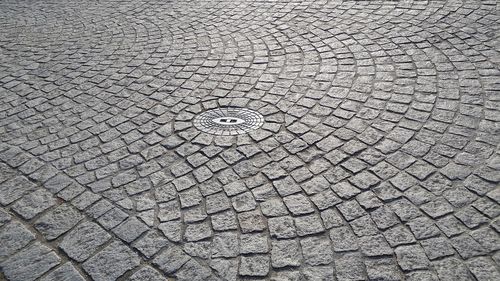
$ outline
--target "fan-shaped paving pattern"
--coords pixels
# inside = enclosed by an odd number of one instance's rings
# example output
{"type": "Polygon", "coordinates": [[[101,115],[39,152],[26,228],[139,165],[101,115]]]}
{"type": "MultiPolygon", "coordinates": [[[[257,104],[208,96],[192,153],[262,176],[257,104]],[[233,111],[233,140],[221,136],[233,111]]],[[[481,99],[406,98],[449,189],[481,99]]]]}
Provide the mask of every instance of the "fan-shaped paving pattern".
{"type": "Polygon", "coordinates": [[[12,247],[0,248],[0,269],[8,280],[29,276],[46,280],[64,275],[99,280],[161,280],[161,275],[186,280],[498,280],[499,220],[499,75],[498,8],[495,1],[249,1],[66,1],[62,3],[6,1],[0,4],[0,49],[0,154],[1,164],[0,203],[5,214],[0,213],[0,242],[10,242],[19,235],[12,247]],[[217,136],[199,131],[192,123],[203,112],[226,107],[247,108],[261,113],[265,122],[260,129],[239,136],[217,136]],[[15,265],[20,261],[36,265],[25,272],[15,265]],[[46,263],[31,257],[37,250],[48,256],[46,263]]]}

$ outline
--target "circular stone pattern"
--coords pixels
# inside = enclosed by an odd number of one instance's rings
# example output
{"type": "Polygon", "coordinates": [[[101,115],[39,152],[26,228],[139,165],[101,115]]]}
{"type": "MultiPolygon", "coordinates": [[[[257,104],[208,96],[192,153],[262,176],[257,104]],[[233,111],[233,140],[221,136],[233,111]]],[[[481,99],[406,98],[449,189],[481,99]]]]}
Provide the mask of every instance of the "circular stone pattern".
{"type": "Polygon", "coordinates": [[[193,122],[196,128],[204,132],[215,135],[237,135],[246,133],[260,128],[264,122],[263,116],[259,112],[244,108],[226,107],[228,108],[219,108],[206,111],[196,116],[193,122]]]}

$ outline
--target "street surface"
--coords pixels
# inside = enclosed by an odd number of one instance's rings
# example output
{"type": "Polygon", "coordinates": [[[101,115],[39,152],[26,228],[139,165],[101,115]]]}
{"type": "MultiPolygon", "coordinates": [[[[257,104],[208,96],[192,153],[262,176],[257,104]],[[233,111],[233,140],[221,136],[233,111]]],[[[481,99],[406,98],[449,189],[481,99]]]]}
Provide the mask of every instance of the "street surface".
{"type": "Polygon", "coordinates": [[[250,280],[295,281],[395,280],[428,281],[500,280],[500,5],[495,1],[346,1],[224,0],[135,1],[83,0],[35,1],[5,0],[0,2],[0,281],[127,280],[136,281],[177,280],[181,281],[250,280]],[[229,136],[219,135],[229,130],[230,124],[241,126],[229,136]],[[209,115],[238,110],[235,116],[209,115]],[[207,122],[220,127],[205,128],[207,122]]]}

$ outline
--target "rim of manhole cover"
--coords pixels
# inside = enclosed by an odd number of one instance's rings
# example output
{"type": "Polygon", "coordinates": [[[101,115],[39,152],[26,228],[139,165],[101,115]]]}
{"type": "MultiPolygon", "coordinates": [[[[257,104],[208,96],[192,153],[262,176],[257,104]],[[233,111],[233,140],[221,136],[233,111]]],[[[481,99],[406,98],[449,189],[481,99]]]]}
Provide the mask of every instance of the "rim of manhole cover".
{"type": "Polygon", "coordinates": [[[260,113],[246,108],[230,107],[223,107],[206,111],[196,116],[193,122],[195,127],[204,132],[215,135],[227,135],[225,136],[244,134],[257,129],[261,127],[264,122],[264,118],[260,113]]]}

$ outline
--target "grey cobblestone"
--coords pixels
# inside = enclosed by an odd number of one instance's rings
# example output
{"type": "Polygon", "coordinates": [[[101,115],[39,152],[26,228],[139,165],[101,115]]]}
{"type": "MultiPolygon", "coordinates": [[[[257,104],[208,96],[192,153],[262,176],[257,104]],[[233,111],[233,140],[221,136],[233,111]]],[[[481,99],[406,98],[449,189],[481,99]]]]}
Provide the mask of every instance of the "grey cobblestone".
{"type": "Polygon", "coordinates": [[[133,241],[148,229],[148,227],[138,219],[134,217],[130,217],[125,221],[112,230],[118,237],[127,242],[130,243],[133,241]]]}
{"type": "Polygon", "coordinates": [[[83,217],[81,214],[72,207],[68,205],[64,204],[65,205],[60,205],[50,210],[41,217],[37,219],[34,225],[36,229],[42,233],[47,240],[52,240],[58,237],[66,232],[78,223],[83,217]]]}
{"type": "Polygon", "coordinates": [[[300,239],[300,243],[302,250],[305,262],[310,265],[319,265],[330,264],[333,260],[333,254],[332,249],[330,243],[328,239],[316,237],[309,237],[301,240],[300,239]]]}
{"type": "Polygon", "coordinates": [[[335,267],[336,275],[339,280],[365,280],[365,267],[359,254],[345,254],[335,262],[335,267]]]}
{"type": "Polygon", "coordinates": [[[2,195],[0,198],[0,204],[7,205],[22,197],[25,194],[34,191],[35,185],[27,180],[25,177],[16,177],[8,180],[0,184],[0,191],[2,195]]]}
{"type": "Polygon", "coordinates": [[[400,246],[395,249],[395,253],[399,264],[402,269],[406,271],[411,271],[419,269],[423,269],[428,268],[429,262],[423,250],[420,246],[412,245],[408,246],[400,246]]]}
{"type": "Polygon", "coordinates": [[[100,280],[114,280],[123,275],[127,271],[139,265],[139,259],[137,255],[126,246],[120,242],[115,241],[109,245],[97,254],[83,263],[83,268],[92,278],[100,280]]]}
{"type": "Polygon", "coordinates": [[[40,280],[47,281],[55,281],[59,280],[64,281],[71,281],[69,280],[81,281],[85,280],[82,276],[73,265],[72,265],[69,261],[51,272],[40,280]]]}
{"type": "Polygon", "coordinates": [[[83,222],[72,230],[66,235],[64,237],[59,246],[68,256],[77,261],[82,262],[88,258],[102,245],[108,241],[111,237],[109,234],[96,224],[91,222],[83,222]]]}
{"type": "Polygon", "coordinates": [[[1,263],[0,264],[6,278],[12,280],[34,280],[36,279],[49,270],[60,263],[60,258],[49,248],[37,242],[13,255],[1,263]]]}
{"type": "Polygon", "coordinates": [[[498,280],[500,216],[499,92],[498,5],[494,0],[448,1],[253,1],[174,1],[166,5],[161,1],[92,1],[26,2],[13,0],[0,3],[0,210],[0,279],[17,280],[315,280],[498,280]],[[262,127],[243,135],[217,136],[200,131],[192,124],[198,113],[222,107],[242,107],[257,111],[265,118],[262,127]]]}
{"type": "Polygon", "coordinates": [[[52,194],[47,191],[43,189],[39,189],[35,191],[26,195],[19,200],[14,204],[13,203],[12,209],[18,214],[25,219],[30,219],[47,209],[56,204],[56,200],[52,196],[52,194]]]}
{"type": "Polygon", "coordinates": [[[269,256],[261,255],[257,255],[253,256],[242,256],[239,269],[239,274],[243,276],[265,276],[269,273],[270,260],[269,256]]]}
{"type": "Polygon", "coordinates": [[[298,242],[295,240],[272,240],[271,262],[273,267],[278,268],[290,266],[299,266],[301,262],[302,258],[298,242]]]}
{"type": "Polygon", "coordinates": [[[267,236],[262,234],[263,233],[250,233],[252,234],[247,234],[241,235],[240,240],[240,245],[241,249],[240,252],[245,254],[262,253],[268,253],[269,251],[269,244],[267,236]]]}
{"type": "Polygon", "coordinates": [[[25,246],[31,241],[35,239],[35,235],[31,232],[19,222],[11,222],[3,226],[0,230],[0,241],[2,242],[0,248],[0,260],[3,260],[13,254],[17,251],[21,249],[25,246]]]}
{"type": "Polygon", "coordinates": [[[163,276],[159,272],[154,269],[150,267],[147,266],[142,268],[137,271],[132,275],[130,277],[128,280],[133,281],[139,281],[143,280],[152,281],[158,281],[163,280],[163,276]]]}

